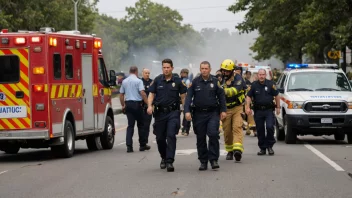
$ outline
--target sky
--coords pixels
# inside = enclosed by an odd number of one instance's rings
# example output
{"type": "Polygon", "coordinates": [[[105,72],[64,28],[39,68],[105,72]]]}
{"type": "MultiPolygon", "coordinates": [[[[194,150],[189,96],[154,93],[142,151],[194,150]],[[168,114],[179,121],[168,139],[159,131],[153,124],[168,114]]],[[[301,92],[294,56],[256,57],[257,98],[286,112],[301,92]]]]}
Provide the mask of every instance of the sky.
{"type": "MultiPolygon", "coordinates": [[[[242,22],[244,18],[245,13],[241,13],[235,14],[226,10],[229,6],[234,4],[237,1],[231,0],[222,0],[218,1],[214,0],[151,0],[154,2],[160,3],[170,7],[170,8],[178,10],[184,18],[184,22],[192,25],[194,29],[199,31],[203,28],[212,28],[223,29],[227,28],[231,31],[235,31],[236,24],[242,22]]],[[[126,15],[125,8],[128,7],[133,6],[137,0],[101,0],[98,4],[98,8],[100,13],[106,14],[116,18],[121,18],[126,15]]]]}

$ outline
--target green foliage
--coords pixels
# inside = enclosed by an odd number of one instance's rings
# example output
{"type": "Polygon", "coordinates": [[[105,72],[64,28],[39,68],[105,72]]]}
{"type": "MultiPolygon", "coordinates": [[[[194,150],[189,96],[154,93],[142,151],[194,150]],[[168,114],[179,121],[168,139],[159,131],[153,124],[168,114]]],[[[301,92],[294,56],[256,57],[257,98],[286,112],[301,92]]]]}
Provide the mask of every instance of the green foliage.
{"type": "Polygon", "coordinates": [[[301,62],[302,55],[306,53],[314,57],[315,62],[323,62],[327,52],[332,48],[341,49],[352,44],[352,35],[351,31],[352,24],[351,20],[352,14],[350,11],[352,8],[352,2],[348,0],[290,0],[240,0],[227,9],[235,13],[243,11],[248,11],[244,21],[236,27],[242,32],[248,32],[257,30],[260,35],[251,49],[258,54],[254,58],[260,60],[276,56],[285,62],[290,61],[301,62]]]}

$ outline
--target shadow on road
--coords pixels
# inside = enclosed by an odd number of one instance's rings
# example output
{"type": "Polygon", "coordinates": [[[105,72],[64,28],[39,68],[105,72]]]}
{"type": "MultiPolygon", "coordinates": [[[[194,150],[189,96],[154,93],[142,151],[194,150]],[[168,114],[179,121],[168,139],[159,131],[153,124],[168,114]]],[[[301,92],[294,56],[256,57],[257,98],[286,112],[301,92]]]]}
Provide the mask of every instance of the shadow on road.
{"type": "MultiPolygon", "coordinates": [[[[0,152],[0,163],[4,164],[5,163],[16,163],[33,162],[37,162],[53,160],[61,160],[66,158],[58,158],[54,156],[50,150],[50,149],[45,150],[41,149],[40,150],[30,149],[21,149],[19,153],[17,154],[11,155],[13,154],[7,154],[1,151],[0,152]]],[[[76,149],[73,157],[75,157],[92,153],[97,152],[95,151],[91,151],[87,149],[76,149]]]]}

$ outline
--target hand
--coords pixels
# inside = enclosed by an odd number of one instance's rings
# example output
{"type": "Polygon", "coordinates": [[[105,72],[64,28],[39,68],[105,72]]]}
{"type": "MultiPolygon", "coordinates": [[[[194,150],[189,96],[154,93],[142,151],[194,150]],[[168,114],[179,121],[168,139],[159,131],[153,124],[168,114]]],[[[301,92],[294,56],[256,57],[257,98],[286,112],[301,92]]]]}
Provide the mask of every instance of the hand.
{"type": "Polygon", "coordinates": [[[250,108],[246,108],[246,113],[247,115],[251,115],[252,113],[251,109],[250,108]]]}
{"type": "Polygon", "coordinates": [[[276,115],[279,115],[280,113],[280,108],[276,108],[276,115]]]}
{"type": "Polygon", "coordinates": [[[185,117],[187,121],[191,121],[192,119],[191,113],[187,113],[186,112],[185,117]]]}
{"type": "Polygon", "coordinates": [[[148,107],[147,112],[149,115],[152,115],[153,111],[152,107],[148,107]]]}
{"type": "Polygon", "coordinates": [[[126,110],[125,106],[122,106],[122,113],[125,114],[126,114],[125,110],[126,110]]]}
{"type": "Polygon", "coordinates": [[[220,120],[224,120],[227,116],[226,112],[221,112],[220,116],[220,120]]]}

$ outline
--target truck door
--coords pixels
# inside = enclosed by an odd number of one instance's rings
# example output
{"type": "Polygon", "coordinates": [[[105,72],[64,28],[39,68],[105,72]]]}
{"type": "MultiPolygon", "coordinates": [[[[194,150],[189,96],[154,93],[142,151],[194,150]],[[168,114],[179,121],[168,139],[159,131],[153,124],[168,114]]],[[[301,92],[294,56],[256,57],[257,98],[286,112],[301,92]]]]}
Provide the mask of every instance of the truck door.
{"type": "Polygon", "coordinates": [[[27,48],[14,48],[10,49],[0,49],[0,118],[0,130],[24,129],[31,128],[31,115],[30,102],[29,79],[29,62],[28,60],[29,56],[29,52],[27,48]]]}
{"type": "Polygon", "coordinates": [[[94,117],[94,112],[93,91],[93,72],[92,55],[82,55],[82,72],[83,100],[83,124],[84,130],[94,130],[94,122],[95,124],[94,117]]]}

